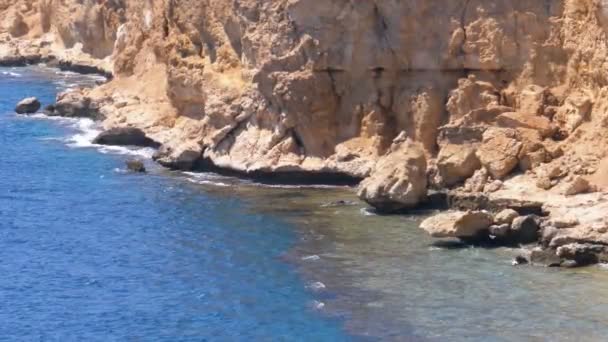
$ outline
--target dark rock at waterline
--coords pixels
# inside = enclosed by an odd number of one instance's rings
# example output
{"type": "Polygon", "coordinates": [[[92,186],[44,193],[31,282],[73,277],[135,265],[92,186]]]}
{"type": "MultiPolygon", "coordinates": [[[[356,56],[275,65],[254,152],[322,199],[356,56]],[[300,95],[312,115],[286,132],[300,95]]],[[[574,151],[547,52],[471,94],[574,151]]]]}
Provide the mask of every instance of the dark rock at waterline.
{"type": "Polygon", "coordinates": [[[514,243],[532,243],[538,241],[540,228],[535,216],[532,215],[525,216],[519,217],[513,220],[509,234],[509,240],[514,243]]]}
{"type": "Polygon", "coordinates": [[[160,144],[146,136],[142,130],[135,128],[114,128],[99,134],[93,141],[94,144],[120,146],[129,146],[150,147],[157,148],[160,144]]]}
{"type": "Polygon", "coordinates": [[[51,116],[55,115],[55,105],[51,104],[44,107],[42,111],[45,115],[51,116]]]}
{"type": "Polygon", "coordinates": [[[608,252],[608,247],[603,245],[582,243],[573,243],[558,247],[556,253],[560,258],[573,261],[579,266],[585,266],[607,260],[608,252]]]}
{"type": "Polygon", "coordinates": [[[357,204],[357,202],[345,200],[336,200],[338,201],[333,201],[322,204],[321,207],[335,207],[348,206],[352,206],[357,204]]]}
{"type": "Polygon", "coordinates": [[[548,267],[558,267],[562,264],[562,259],[556,254],[556,250],[552,249],[548,249],[537,247],[531,251],[530,258],[531,263],[548,267]]]}
{"type": "Polygon", "coordinates": [[[29,97],[22,100],[17,104],[15,108],[15,112],[19,114],[31,114],[35,113],[41,108],[41,104],[39,100],[37,98],[33,97],[29,97]]]}
{"type": "Polygon", "coordinates": [[[132,172],[139,173],[146,173],[146,169],[144,163],[140,160],[127,160],[126,163],[127,169],[132,172]]]}
{"type": "Polygon", "coordinates": [[[515,266],[520,265],[524,265],[529,263],[528,259],[525,256],[521,255],[517,255],[512,262],[512,265],[515,266]]]}

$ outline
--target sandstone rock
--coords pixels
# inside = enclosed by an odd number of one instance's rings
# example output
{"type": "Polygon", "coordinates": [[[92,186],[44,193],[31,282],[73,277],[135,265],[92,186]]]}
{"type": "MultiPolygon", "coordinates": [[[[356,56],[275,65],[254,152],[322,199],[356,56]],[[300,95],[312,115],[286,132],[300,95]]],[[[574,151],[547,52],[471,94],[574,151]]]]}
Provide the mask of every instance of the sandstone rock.
{"type": "Polygon", "coordinates": [[[539,226],[534,216],[533,215],[519,217],[514,219],[511,225],[511,229],[509,235],[509,239],[514,243],[529,243],[536,242],[539,238],[539,226]]]}
{"type": "Polygon", "coordinates": [[[15,108],[15,112],[18,114],[31,114],[35,113],[40,109],[41,105],[40,101],[36,98],[34,97],[29,97],[31,98],[26,98],[22,100],[17,104],[15,108]]]}
{"type": "Polygon", "coordinates": [[[559,229],[571,228],[577,226],[580,222],[577,217],[571,216],[562,216],[560,217],[553,217],[549,219],[548,224],[549,225],[559,229]]]}
{"type": "Polygon", "coordinates": [[[504,113],[497,117],[496,122],[500,127],[511,128],[519,128],[530,129],[539,132],[542,138],[549,137],[553,135],[556,129],[546,117],[535,115],[537,114],[529,114],[512,112],[510,113],[504,113]]]}
{"type": "Polygon", "coordinates": [[[503,182],[499,180],[494,180],[494,181],[485,185],[483,191],[487,193],[491,193],[499,191],[503,186],[503,182]]]}
{"type": "Polygon", "coordinates": [[[448,238],[452,237],[470,239],[488,233],[488,230],[492,224],[492,218],[489,213],[480,211],[470,211],[466,212],[447,212],[439,214],[425,220],[421,223],[420,228],[424,230],[433,237],[438,238],[448,238]]]}
{"type": "Polygon", "coordinates": [[[381,211],[392,212],[415,207],[426,198],[427,192],[426,159],[424,153],[420,147],[409,140],[403,143],[396,144],[389,153],[380,159],[371,175],[360,184],[358,194],[360,198],[381,211]]]}
{"type": "Polygon", "coordinates": [[[482,192],[487,184],[489,176],[487,169],[483,168],[476,171],[473,176],[466,181],[463,189],[468,192],[482,192]]]}
{"type": "Polygon", "coordinates": [[[510,172],[514,170],[518,163],[518,156],[522,146],[517,131],[506,128],[497,128],[491,127],[483,134],[483,143],[477,151],[477,155],[483,165],[495,179],[502,179],[507,176],[510,172]]]}
{"type": "Polygon", "coordinates": [[[449,144],[445,146],[441,149],[437,158],[437,167],[439,175],[446,186],[451,186],[470,178],[481,166],[480,162],[475,153],[475,150],[473,146],[449,144]]]}
{"type": "Polygon", "coordinates": [[[551,181],[548,177],[542,177],[542,176],[537,179],[536,184],[537,187],[544,190],[548,190],[552,188],[553,186],[552,182],[551,181]]]}
{"type": "Polygon", "coordinates": [[[495,215],[494,220],[496,224],[506,224],[510,226],[513,221],[518,217],[519,217],[519,213],[516,211],[512,209],[504,209],[497,214],[495,215]]]}
{"type": "Polygon", "coordinates": [[[518,101],[517,105],[519,112],[527,114],[535,115],[540,114],[544,112],[546,92],[546,88],[536,85],[530,85],[523,89],[518,96],[518,101]]]}
{"type": "Polygon", "coordinates": [[[557,235],[559,231],[558,229],[552,226],[548,225],[548,226],[543,227],[540,232],[540,242],[541,242],[543,246],[548,247],[551,243],[551,242],[557,235]]]}
{"type": "Polygon", "coordinates": [[[93,141],[94,144],[105,145],[128,146],[152,147],[157,148],[159,144],[146,136],[142,130],[135,128],[114,128],[99,134],[93,141]]]}
{"type": "Polygon", "coordinates": [[[146,169],[144,163],[140,160],[127,160],[126,163],[127,169],[130,171],[138,173],[145,173],[146,169]]]}
{"type": "Polygon", "coordinates": [[[169,147],[165,145],[161,146],[157,152],[153,155],[153,160],[165,167],[176,170],[189,171],[196,169],[202,161],[202,150],[199,144],[183,144],[175,148],[169,147]]]}
{"type": "Polygon", "coordinates": [[[591,186],[588,180],[580,176],[576,176],[572,181],[567,182],[561,186],[560,191],[563,195],[570,196],[589,192],[591,190],[591,186]]]}
{"type": "Polygon", "coordinates": [[[580,93],[574,93],[566,99],[566,103],[561,107],[558,110],[554,117],[554,120],[560,127],[564,131],[568,134],[573,132],[577,128],[586,120],[588,120],[593,104],[591,98],[584,94],[580,93]]]}

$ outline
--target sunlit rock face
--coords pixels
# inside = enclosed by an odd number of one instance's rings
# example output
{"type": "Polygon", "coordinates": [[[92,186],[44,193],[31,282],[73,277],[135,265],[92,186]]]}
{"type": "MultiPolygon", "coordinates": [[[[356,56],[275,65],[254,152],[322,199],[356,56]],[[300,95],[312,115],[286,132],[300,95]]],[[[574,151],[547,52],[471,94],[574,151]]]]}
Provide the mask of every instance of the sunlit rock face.
{"type": "Polygon", "coordinates": [[[105,1],[0,0],[4,54],[21,53],[10,48],[29,40],[28,49],[110,62],[115,80],[85,95],[98,101],[108,127],[129,125],[138,127],[166,145],[167,158],[187,154],[226,168],[247,172],[306,172],[342,174],[364,179],[374,171],[377,161],[393,149],[393,140],[403,134],[423,149],[431,175],[436,169],[436,156],[447,145],[451,155],[465,154],[474,159],[454,175],[446,175],[443,167],[435,185],[456,186],[479,167],[470,151],[494,151],[483,134],[489,126],[513,130],[514,145],[521,146],[509,160],[509,167],[494,173],[501,179],[514,172],[529,171],[560,158],[581,160],[593,169],[604,157],[606,141],[605,87],[608,79],[606,35],[608,4],[605,0],[560,0],[538,1],[495,0],[409,0],[375,1],[275,0],[204,1],[196,0],[105,1]]]}

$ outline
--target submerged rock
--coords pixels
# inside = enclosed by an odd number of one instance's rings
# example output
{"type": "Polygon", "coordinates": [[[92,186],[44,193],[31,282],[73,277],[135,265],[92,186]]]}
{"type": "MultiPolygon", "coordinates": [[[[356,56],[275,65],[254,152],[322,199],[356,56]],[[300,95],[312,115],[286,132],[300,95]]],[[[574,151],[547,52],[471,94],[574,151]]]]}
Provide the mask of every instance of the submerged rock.
{"type": "Polygon", "coordinates": [[[94,144],[104,145],[125,146],[153,147],[155,148],[159,146],[159,144],[146,136],[142,130],[135,128],[114,128],[107,131],[100,133],[93,141],[94,144]]]}
{"type": "Polygon", "coordinates": [[[426,199],[427,193],[426,156],[419,145],[408,140],[404,142],[395,144],[388,154],[380,159],[370,177],[366,178],[360,185],[358,193],[359,197],[380,211],[385,212],[392,212],[415,207],[426,199]]]}
{"type": "Polygon", "coordinates": [[[425,220],[421,223],[420,228],[424,230],[433,237],[438,238],[463,238],[465,239],[476,238],[488,233],[488,230],[494,221],[489,213],[481,211],[469,211],[465,212],[459,211],[454,212],[447,212],[436,215],[425,220]]]}
{"type": "Polygon", "coordinates": [[[531,251],[530,258],[531,263],[548,267],[558,267],[562,264],[562,259],[557,255],[555,249],[547,249],[540,247],[536,247],[531,251]]]}
{"type": "Polygon", "coordinates": [[[127,160],[126,163],[127,169],[130,171],[138,173],[146,173],[146,169],[144,164],[143,161],[139,160],[127,160]]]}
{"type": "Polygon", "coordinates": [[[31,114],[35,113],[41,108],[41,104],[39,100],[37,98],[33,97],[29,97],[22,100],[17,104],[15,108],[15,112],[18,114],[31,114]]]}

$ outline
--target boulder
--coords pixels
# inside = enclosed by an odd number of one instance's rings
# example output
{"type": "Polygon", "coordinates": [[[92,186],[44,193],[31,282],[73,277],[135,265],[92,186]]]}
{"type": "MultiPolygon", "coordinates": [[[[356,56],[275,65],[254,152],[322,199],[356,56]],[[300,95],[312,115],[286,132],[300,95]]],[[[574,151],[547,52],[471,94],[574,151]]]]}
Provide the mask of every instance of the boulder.
{"type": "Polygon", "coordinates": [[[510,112],[508,113],[504,113],[497,117],[496,121],[499,127],[510,128],[519,128],[530,129],[538,132],[544,138],[552,136],[556,132],[556,127],[552,125],[550,120],[546,117],[533,114],[510,112]]]}
{"type": "Polygon", "coordinates": [[[409,140],[393,145],[390,152],[379,160],[370,176],[361,182],[358,192],[358,196],[381,212],[393,212],[415,207],[426,199],[427,191],[426,158],[422,148],[409,140]]]}
{"type": "Polygon", "coordinates": [[[145,173],[146,169],[144,163],[140,160],[127,160],[126,163],[127,169],[130,171],[138,173],[145,173]]]}
{"type": "Polygon", "coordinates": [[[54,106],[53,115],[66,117],[83,118],[100,119],[101,115],[97,104],[90,98],[78,91],[63,93],[59,95],[57,101],[54,106]]]}
{"type": "Polygon", "coordinates": [[[555,249],[547,249],[540,247],[536,247],[531,251],[530,258],[531,263],[548,267],[557,267],[561,265],[562,260],[556,253],[555,249]]]}
{"type": "Polygon", "coordinates": [[[528,215],[515,218],[511,225],[511,229],[509,233],[509,238],[510,242],[515,243],[530,243],[538,241],[539,237],[539,230],[540,228],[535,216],[533,215],[528,215]]]}
{"type": "Polygon", "coordinates": [[[443,184],[449,187],[459,183],[471,177],[481,166],[480,162],[475,153],[474,147],[470,145],[466,145],[448,144],[442,148],[437,157],[437,168],[443,184]]]}
{"type": "Polygon", "coordinates": [[[54,104],[50,104],[50,105],[45,106],[42,111],[44,114],[50,116],[54,116],[55,114],[55,106],[54,104]]]}
{"type": "Polygon", "coordinates": [[[558,109],[554,116],[554,120],[559,126],[562,132],[566,135],[568,135],[578,128],[584,121],[588,120],[593,106],[593,103],[591,98],[585,94],[578,92],[570,95],[566,100],[564,105],[558,109]]]}
{"type": "Polygon", "coordinates": [[[41,108],[41,104],[39,100],[37,98],[33,97],[29,97],[22,100],[17,104],[15,108],[15,112],[18,114],[31,114],[35,113],[41,108]]]}
{"type": "Polygon", "coordinates": [[[467,239],[479,237],[487,234],[489,229],[493,222],[492,217],[489,213],[482,211],[452,211],[438,214],[425,220],[421,223],[420,228],[424,230],[433,237],[438,238],[462,238],[467,239]]]}
{"type": "Polygon", "coordinates": [[[572,196],[580,194],[589,192],[591,190],[591,186],[590,182],[586,179],[580,176],[577,176],[572,180],[563,184],[560,189],[560,193],[567,196],[572,196]]]}
{"type": "Polygon", "coordinates": [[[505,238],[508,234],[510,229],[510,225],[505,223],[506,224],[497,224],[490,226],[489,230],[489,234],[495,237],[500,239],[505,238]]]}
{"type": "Polygon", "coordinates": [[[504,209],[497,214],[495,215],[494,220],[496,224],[504,224],[511,225],[512,222],[518,217],[519,217],[519,213],[516,211],[512,209],[504,209]]]}
{"type": "Polygon", "coordinates": [[[557,248],[557,255],[561,258],[575,261],[577,266],[583,266],[596,263],[601,260],[605,260],[608,249],[607,246],[594,244],[576,243],[572,243],[570,244],[564,245],[557,248]]]}
{"type": "Polygon", "coordinates": [[[477,155],[482,164],[495,179],[502,179],[514,170],[518,163],[518,156],[523,144],[520,142],[518,133],[515,129],[490,127],[483,133],[483,142],[477,151],[477,155]]]}
{"type": "Polygon", "coordinates": [[[202,160],[202,149],[200,145],[191,143],[186,143],[176,147],[171,147],[167,145],[162,145],[159,149],[153,156],[153,160],[165,167],[175,170],[190,171],[195,169],[202,160]]]}
{"type": "Polygon", "coordinates": [[[159,146],[159,144],[146,136],[144,132],[136,128],[114,128],[99,134],[93,141],[94,144],[105,145],[124,146],[157,147],[159,146]]]}

